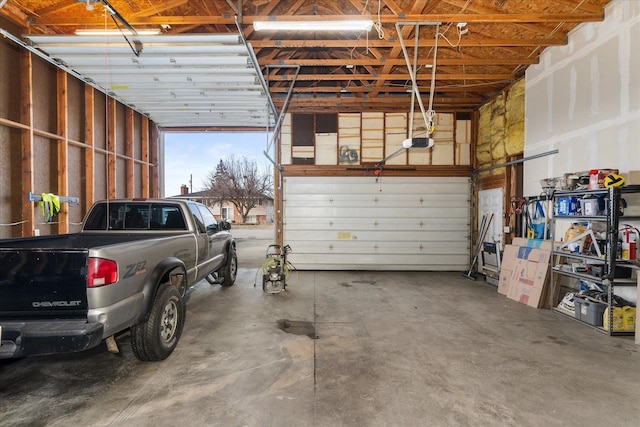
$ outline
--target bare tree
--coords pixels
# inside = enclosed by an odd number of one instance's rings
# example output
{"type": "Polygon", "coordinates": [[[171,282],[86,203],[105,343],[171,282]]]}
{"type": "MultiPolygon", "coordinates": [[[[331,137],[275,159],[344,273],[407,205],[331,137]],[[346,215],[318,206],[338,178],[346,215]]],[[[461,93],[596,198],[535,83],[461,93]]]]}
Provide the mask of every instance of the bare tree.
{"type": "Polygon", "coordinates": [[[250,211],[255,207],[266,197],[273,197],[273,176],[268,167],[260,173],[257,163],[244,157],[237,159],[233,155],[228,158],[220,161],[215,170],[207,174],[206,180],[207,190],[212,198],[221,205],[228,200],[236,207],[242,218],[244,224],[250,211]]]}
{"type": "Polygon", "coordinates": [[[220,209],[219,215],[222,219],[222,214],[223,204],[228,201],[230,202],[233,196],[232,192],[231,178],[222,159],[216,166],[215,171],[211,171],[206,175],[205,182],[207,196],[213,200],[215,204],[218,204],[220,209]]]}

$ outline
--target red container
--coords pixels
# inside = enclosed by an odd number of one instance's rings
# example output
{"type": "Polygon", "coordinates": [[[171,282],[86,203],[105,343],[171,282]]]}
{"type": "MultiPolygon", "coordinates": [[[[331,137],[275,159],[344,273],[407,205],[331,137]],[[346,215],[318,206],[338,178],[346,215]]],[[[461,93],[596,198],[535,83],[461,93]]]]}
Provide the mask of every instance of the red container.
{"type": "Polygon", "coordinates": [[[603,180],[607,175],[612,174],[618,174],[620,170],[616,169],[593,169],[589,171],[589,175],[590,179],[588,188],[593,190],[594,189],[604,188],[603,180]]]}

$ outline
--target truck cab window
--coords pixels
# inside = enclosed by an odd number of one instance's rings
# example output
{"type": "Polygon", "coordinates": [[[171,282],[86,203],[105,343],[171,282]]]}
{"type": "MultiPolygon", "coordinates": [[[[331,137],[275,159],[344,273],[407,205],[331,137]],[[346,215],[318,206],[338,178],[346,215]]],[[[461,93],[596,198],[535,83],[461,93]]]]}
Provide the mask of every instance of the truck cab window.
{"type": "Polygon", "coordinates": [[[218,225],[217,221],[214,216],[211,212],[206,206],[202,205],[197,205],[198,208],[202,216],[207,233],[211,234],[218,231],[218,225]]]}
{"type": "Polygon", "coordinates": [[[192,203],[189,203],[188,205],[193,217],[198,229],[199,234],[200,233],[205,233],[206,231],[203,219],[196,205],[192,203]]]}

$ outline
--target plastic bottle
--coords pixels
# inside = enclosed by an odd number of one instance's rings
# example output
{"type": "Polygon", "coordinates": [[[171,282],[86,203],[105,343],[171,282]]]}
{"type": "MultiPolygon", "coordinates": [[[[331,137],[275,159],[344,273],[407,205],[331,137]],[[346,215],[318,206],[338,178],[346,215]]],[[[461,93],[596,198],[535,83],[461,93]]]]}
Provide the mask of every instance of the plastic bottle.
{"type": "MultiPolygon", "coordinates": [[[[612,325],[611,332],[620,332],[624,331],[624,316],[622,307],[613,307],[612,314],[612,325]]],[[[603,325],[604,329],[609,330],[609,307],[607,307],[604,312],[603,317],[603,325]]]]}
{"type": "Polygon", "coordinates": [[[623,330],[626,332],[635,332],[636,311],[636,307],[628,306],[624,306],[622,310],[623,316],[623,330]]]}

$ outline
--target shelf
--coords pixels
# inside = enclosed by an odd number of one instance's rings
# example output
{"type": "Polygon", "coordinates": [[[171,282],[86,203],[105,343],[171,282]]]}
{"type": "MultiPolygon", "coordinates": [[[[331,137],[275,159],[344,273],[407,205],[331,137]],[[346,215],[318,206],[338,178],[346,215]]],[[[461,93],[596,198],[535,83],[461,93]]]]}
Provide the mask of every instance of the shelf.
{"type": "Polygon", "coordinates": [[[635,332],[620,332],[610,331],[606,329],[602,326],[593,325],[575,317],[575,313],[558,306],[552,308],[551,311],[558,314],[571,319],[582,324],[590,327],[599,332],[607,334],[614,336],[631,336],[635,335],[635,332]]]}
{"type": "Polygon", "coordinates": [[[595,215],[590,216],[578,215],[556,215],[553,217],[557,220],[568,220],[573,221],[577,220],[582,221],[607,221],[607,216],[605,215],[595,215]]]}
{"type": "Polygon", "coordinates": [[[593,325],[575,317],[575,313],[571,311],[564,309],[560,307],[554,307],[550,310],[555,313],[556,313],[580,323],[588,326],[599,332],[609,334],[613,334],[608,331],[601,326],[597,326],[593,325]]]}
{"type": "Polygon", "coordinates": [[[604,279],[584,273],[579,273],[566,271],[559,269],[553,266],[551,270],[558,274],[578,279],[580,280],[589,281],[604,285],[604,279]]]}
{"type": "MultiPolygon", "coordinates": [[[[556,235],[558,224],[581,221],[598,223],[606,225],[606,239],[599,239],[599,246],[602,256],[572,252],[562,249],[563,242],[554,242],[552,257],[563,257],[566,264],[575,263],[600,267],[600,272],[608,271],[608,275],[598,277],[584,272],[574,272],[573,268],[565,269],[565,264],[553,265],[557,263],[552,260],[551,271],[551,294],[555,296],[556,287],[561,286],[560,277],[568,277],[584,281],[593,282],[601,285],[607,297],[607,305],[610,311],[615,287],[634,287],[638,285],[635,279],[610,277],[617,275],[623,276],[630,275],[631,269],[638,271],[640,263],[636,261],[618,259],[614,259],[617,249],[617,243],[620,223],[629,222],[640,218],[640,215],[628,215],[620,214],[619,206],[621,197],[628,194],[636,193],[640,194],[640,186],[628,186],[628,187],[586,190],[557,191],[553,193],[553,201],[556,206],[560,197],[591,198],[596,196],[606,198],[606,213],[599,215],[557,215],[550,218],[550,224],[552,235],[556,235]]],[[[553,312],[575,320],[600,332],[612,335],[633,335],[633,332],[616,332],[586,322],[584,316],[576,316],[574,312],[556,306],[552,308],[553,312]]],[[[571,241],[589,234],[592,239],[597,239],[592,230],[590,233],[583,233],[571,241]]],[[[637,198],[635,198],[634,208],[638,208],[637,198]]]]}
{"type": "Polygon", "coordinates": [[[637,286],[637,281],[633,279],[627,278],[615,278],[614,280],[613,278],[614,286],[618,287],[619,286],[633,286],[633,287],[637,286]]]}
{"type": "Polygon", "coordinates": [[[608,194],[610,189],[600,188],[601,189],[587,190],[563,190],[555,191],[553,194],[554,197],[572,196],[581,197],[602,194],[608,194]]]}
{"type": "Polygon", "coordinates": [[[584,260],[593,261],[598,261],[598,264],[604,264],[606,260],[595,255],[588,255],[580,253],[560,250],[553,250],[551,255],[556,255],[566,257],[584,260]]]}
{"type": "Polygon", "coordinates": [[[552,311],[559,313],[576,320],[580,320],[575,318],[575,312],[565,309],[559,306],[557,306],[552,308],[552,311]]]}

